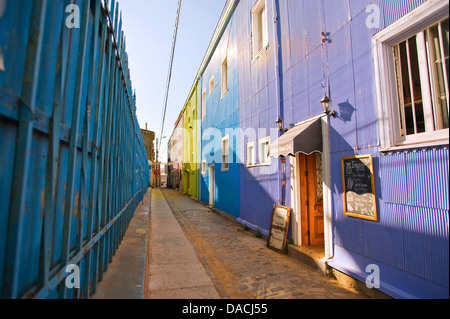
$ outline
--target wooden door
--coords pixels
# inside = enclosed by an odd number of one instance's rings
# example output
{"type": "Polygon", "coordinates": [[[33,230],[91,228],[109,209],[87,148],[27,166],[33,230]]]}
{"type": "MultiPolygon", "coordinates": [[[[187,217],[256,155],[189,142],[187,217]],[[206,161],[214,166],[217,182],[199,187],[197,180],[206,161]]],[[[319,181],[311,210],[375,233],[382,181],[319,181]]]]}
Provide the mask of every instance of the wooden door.
{"type": "Polygon", "coordinates": [[[303,154],[299,154],[299,168],[301,199],[301,211],[302,245],[315,246],[324,245],[324,224],[323,201],[323,189],[322,166],[322,155],[319,153],[314,153],[308,156],[303,154]]]}

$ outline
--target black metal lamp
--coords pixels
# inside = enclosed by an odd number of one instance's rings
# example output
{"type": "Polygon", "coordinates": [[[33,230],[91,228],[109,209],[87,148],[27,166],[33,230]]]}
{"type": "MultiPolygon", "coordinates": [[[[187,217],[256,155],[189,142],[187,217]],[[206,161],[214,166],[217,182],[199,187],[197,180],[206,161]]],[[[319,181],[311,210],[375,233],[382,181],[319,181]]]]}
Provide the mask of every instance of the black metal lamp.
{"type": "Polygon", "coordinates": [[[324,111],[325,114],[330,115],[333,117],[337,116],[336,115],[335,110],[334,112],[331,108],[331,99],[325,94],[323,98],[320,102],[324,111]]]}
{"type": "Polygon", "coordinates": [[[276,122],[277,126],[279,131],[282,132],[284,129],[283,121],[279,116],[276,122]]]}

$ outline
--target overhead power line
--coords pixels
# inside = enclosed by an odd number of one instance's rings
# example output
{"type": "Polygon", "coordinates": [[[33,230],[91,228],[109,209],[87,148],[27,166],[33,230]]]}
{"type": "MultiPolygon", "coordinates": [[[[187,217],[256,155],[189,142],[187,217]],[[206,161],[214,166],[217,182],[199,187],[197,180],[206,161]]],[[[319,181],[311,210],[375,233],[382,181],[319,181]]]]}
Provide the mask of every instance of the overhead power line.
{"type": "MultiPolygon", "coordinates": [[[[164,128],[166,114],[169,94],[172,72],[174,58],[176,43],[177,36],[181,9],[182,0],[179,0],[177,12],[175,28],[171,53],[167,82],[166,89],[164,104],[162,115],[161,129],[160,136],[159,145],[158,149],[161,149],[161,146],[164,128]]],[[[158,157],[156,161],[159,161],[158,157]]]]}

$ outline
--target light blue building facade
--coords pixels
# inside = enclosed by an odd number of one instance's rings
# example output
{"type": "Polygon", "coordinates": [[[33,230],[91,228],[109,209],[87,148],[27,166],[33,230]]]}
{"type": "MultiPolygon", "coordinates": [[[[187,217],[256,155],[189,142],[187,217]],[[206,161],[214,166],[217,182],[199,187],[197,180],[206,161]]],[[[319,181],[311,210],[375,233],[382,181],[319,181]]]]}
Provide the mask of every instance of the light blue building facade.
{"type": "Polygon", "coordinates": [[[240,192],[239,175],[240,161],[238,153],[239,145],[239,120],[237,54],[237,20],[234,13],[235,5],[231,1],[224,14],[222,28],[218,28],[199,72],[200,80],[200,90],[199,88],[201,111],[200,123],[201,130],[200,157],[201,164],[199,183],[201,200],[235,217],[239,217],[239,196],[240,192]]]}

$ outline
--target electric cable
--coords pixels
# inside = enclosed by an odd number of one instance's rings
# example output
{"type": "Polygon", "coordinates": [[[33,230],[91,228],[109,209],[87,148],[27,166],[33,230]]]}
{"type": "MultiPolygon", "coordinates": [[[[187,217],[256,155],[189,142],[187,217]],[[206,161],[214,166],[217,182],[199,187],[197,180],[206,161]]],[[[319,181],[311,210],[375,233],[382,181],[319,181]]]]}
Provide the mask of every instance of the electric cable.
{"type": "MultiPolygon", "coordinates": [[[[175,29],[173,39],[171,54],[167,81],[165,97],[163,110],[162,115],[161,127],[159,144],[158,147],[158,151],[161,147],[162,140],[163,134],[165,121],[169,94],[172,72],[176,43],[177,36],[180,16],[181,10],[182,0],[179,0],[176,19],[175,29]]],[[[157,163],[159,160],[159,158],[157,158],[157,163]]],[[[158,156],[159,157],[159,153],[158,156]]]]}

